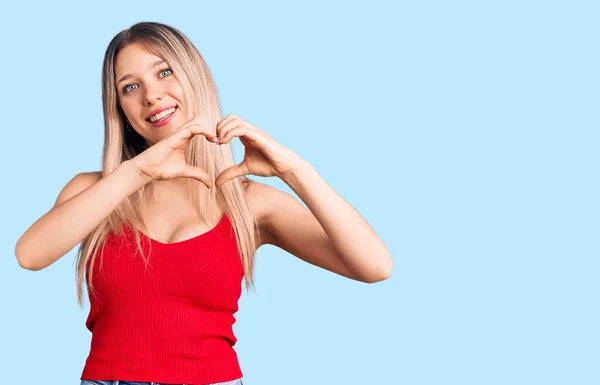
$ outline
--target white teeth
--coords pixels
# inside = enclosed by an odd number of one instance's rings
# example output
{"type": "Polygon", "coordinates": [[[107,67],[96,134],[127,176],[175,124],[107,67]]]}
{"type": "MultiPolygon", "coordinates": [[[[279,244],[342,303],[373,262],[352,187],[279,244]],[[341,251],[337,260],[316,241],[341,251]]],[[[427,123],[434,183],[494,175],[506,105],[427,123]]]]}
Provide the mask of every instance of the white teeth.
{"type": "Polygon", "coordinates": [[[169,109],[168,109],[161,112],[149,118],[149,121],[152,122],[156,122],[156,121],[166,117],[174,112],[176,108],[174,107],[169,109]]]}

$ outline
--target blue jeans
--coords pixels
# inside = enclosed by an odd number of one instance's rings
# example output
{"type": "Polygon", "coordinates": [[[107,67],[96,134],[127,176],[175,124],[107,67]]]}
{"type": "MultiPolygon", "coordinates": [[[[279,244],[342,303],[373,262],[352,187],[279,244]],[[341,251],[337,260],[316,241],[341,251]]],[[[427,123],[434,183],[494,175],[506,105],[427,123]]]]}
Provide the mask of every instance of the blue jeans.
{"type": "MultiPolygon", "coordinates": [[[[86,380],[82,380],[81,385],[172,385],[170,384],[165,384],[154,382],[141,382],[121,381],[117,380],[113,381],[104,381],[86,380]]],[[[236,380],[211,384],[205,384],[208,385],[243,385],[242,378],[236,380]]],[[[185,384],[172,384],[175,385],[187,385],[185,384]]]]}

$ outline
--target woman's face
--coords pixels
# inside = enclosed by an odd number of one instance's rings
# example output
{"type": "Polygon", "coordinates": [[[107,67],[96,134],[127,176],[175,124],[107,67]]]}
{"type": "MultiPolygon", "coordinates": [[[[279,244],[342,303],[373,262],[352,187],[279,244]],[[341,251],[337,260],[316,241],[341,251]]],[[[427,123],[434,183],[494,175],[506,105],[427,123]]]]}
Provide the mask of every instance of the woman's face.
{"type": "Polygon", "coordinates": [[[138,44],[130,44],[119,52],[115,60],[115,71],[116,87],[120,105],[128,120],[135,130],[151,145],[161,140],[192,117],[186,118],[185,100],[183,91],[173,72],[162,58],[147,51],[138,44]]]}

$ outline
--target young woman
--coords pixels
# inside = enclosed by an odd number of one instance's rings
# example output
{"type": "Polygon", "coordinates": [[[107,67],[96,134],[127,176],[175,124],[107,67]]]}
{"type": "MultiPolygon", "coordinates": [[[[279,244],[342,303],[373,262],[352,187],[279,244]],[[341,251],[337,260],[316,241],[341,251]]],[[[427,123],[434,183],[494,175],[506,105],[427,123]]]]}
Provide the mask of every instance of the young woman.
{"type": "Polygon", "coordinates": [[[37,271],[50,265],[81,242],[78,252],[78,300],[82,306],[82,286],[85,279],[91,308],[86,325],[92,333],[91,350],[81,377],[83,384],[163,383],[168,384],[242,384],[242,375],[234,348],[236,341],[232,328],[244,278],[248,289],[253,285],[253,257],[260,245],[274,244],[307,262],[349,278],[370,283],[386,279],[391,275],[392,259],[384,244],[360,214],[334,191],[308,163],[260,129],[232,114],[222,119],[215,86],[205,62],[193,44],[179,30],[163,24],[143,22],[117,34],[110,43],[104,58],[102,84],[105,136],[102,172],[83,172],[75,176],[60,193],[53,208],[32,225],[17,242],[15,253],[21,267],[37,271]],[[301,199],[308,209],[290,195],[249,179],[245,175],[280,177],[301,199]],[[229,143],[236,136],[245,147],[244,160],[235,166],[229,143]]]}

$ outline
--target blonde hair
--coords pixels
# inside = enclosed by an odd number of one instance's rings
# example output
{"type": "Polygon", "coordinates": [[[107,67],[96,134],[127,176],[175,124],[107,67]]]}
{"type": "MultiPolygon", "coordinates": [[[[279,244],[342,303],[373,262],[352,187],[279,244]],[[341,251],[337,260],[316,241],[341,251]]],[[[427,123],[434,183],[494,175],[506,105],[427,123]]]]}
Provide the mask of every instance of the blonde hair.
{"type": "MultiPolygon", "coordinates": [[[[117,34],[109,44],[105,54],[102,72],[102,95],[105,131],[102,170],[103,178],[114,171],[122,162],[132,159],[147,148],[144,138],[131,129],[126,131],[127,120],[118,103],[114,65],[117,53],[129,44],[139,44],[149,51],[161,57],[172,69],[184,92],[187,109],[191,108],[195,117],[200,114],[214,127],[221,118],[221,112],[215,86],[206,63],[192,42],[178,30],[168,25],[152,22],[140,22],[117,34]]],[[[207,207],[220,206],[232,223],[241,259],[247,289],[253,286],[254,255],[257,245],[258,229],[248,206],[242,181],[243,177],[227,182],[219,188],[209,189],[197,180],[186,178],[186,184],[191,201],[204,221],[215,223],[218,218],[206,218],[207,207]]],[[[93,292],[92,276],[94,260],[110,233],[123,234],[122,229],[125,224],[134,231],[137,247],[145,262],[149,263],[141,248],[140,232],[132,222],[145,223],[138,211],[144,196],[152,193],[151,182],[127,198],[87,236],[82,241],[76,257],[77,269],[77,290],[79,306],[83,306],[83,281],[85,277],[89,292],[93,292]]],[[[212,145],[198,136],[192,138],[185,155],[187,164],[205,169],[213,180],[225,169],[235,165],[230,145],[212,145]]]]}

